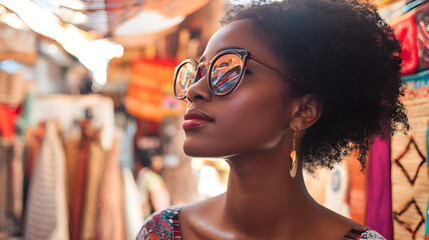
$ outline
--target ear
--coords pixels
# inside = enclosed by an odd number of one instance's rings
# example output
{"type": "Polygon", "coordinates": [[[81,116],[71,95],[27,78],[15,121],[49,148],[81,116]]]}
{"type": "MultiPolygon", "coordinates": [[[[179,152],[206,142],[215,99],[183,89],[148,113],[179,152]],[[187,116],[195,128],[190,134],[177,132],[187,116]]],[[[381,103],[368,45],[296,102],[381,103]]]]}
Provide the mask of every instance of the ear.
{"type": "Polygon", "coordinates": [[[307,94],[303,96],[298,98],[297,98],[291,113],[292,113],[291,120],[289,126],[293,131],[299,131],[310,127],[317,122],[321,115],[322,109],[322,103],[320,99],[314,94],[307,94]]]}

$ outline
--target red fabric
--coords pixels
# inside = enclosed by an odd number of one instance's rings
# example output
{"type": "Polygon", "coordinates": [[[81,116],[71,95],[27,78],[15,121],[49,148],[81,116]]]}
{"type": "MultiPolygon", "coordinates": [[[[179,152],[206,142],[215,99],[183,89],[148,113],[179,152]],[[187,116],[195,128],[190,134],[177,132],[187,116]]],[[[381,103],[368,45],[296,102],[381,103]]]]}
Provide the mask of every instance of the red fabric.
{"type": "Polygon", "coordinates": [[[19,109],[12,108],[8,106],[4,105],[0,105],[0,135],[1,135],[3,139],[12,139],[15,135],[15,124],[16,118],[19,113],[19,109]]]}
{"type": "Polygon", "coordinates": [[[402,75],[407,75],[429,67],[429,54],[428,50],[429,46],[428,26],[429,20],[429,2],[414,9],[408,13],[394,20],[391,24],[396,37],[401,41],[401,49],[402,51],[400,56],[403,60],[402,75]]]}
{"type": "Polygon", "coordinates": [[[416,72],[418,67],[418,51],[416,38],[417,34],[417,28],[414,20],[415,10],[406,15],[396,22],[391,25],[395,33],[396,38],[401,41],[401,49],[402,51],[400,56],[403,60],[402,73],[404,75],[411,74],[416,72]]]}

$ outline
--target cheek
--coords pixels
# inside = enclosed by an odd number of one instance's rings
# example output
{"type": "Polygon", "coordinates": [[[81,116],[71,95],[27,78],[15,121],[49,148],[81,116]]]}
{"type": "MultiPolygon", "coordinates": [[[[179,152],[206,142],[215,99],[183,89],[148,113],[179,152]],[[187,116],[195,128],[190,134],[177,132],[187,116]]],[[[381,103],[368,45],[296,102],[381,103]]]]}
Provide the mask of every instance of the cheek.
{"type": "Polygon", "coordinates": [[[198,132],[187,133],[184,147],[185,153],[192,156],[209,157],[223,157],[260,149],[265,149],[277,146],[285,129],[284,116],[285,107],[280,94],[273,94],[273,91],[250,93],[234,94],[217,101],[214,109],[216,121],[212,125],[207,125],[198,132]]]}
{"type": "Polygon", "coordinates": [[[232,102],[226,111],[222,120],[219,124],[221,127],[229,137],[228,142],[235,143],[235,148],[244,150],[247,148],[254,149],[270,147],[278,141],[284,129],[283,105],[280,99],[269,93],[268,95],[260,96],[254,95],[248,99],[243,96],[243,100],[239,99],[235,102],[232,102]]]}

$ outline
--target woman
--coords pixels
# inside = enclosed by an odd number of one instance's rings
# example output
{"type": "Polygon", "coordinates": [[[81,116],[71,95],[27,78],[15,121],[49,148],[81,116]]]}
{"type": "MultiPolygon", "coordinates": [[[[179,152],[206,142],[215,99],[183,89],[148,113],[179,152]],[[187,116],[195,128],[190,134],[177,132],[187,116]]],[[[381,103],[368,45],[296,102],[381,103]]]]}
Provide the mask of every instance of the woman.
{"type": "Polygon", "coordinates": [[[224,21],[224,26],[212,36],[199,62],[186,60],[176,68],[175,83],[176,98],[186,100],[188,105],[183,126],[186,134],[184,149],[186,154],[197,157],[222,157],[231,165],[227,192],[216,197],[184,206],[171,208],[153,215],[147,220],[137,239],[290,239],[294,240],[371,239],[384,239],[380,234],[335,213],[317,204],[308,193],[303,180],[302,169],[312,172],[321,167],[331,168],[352,150],[356,152],[364,169],[367,150],[374,136],[385,136],[398,130],[407,131],[409,127],[404,109],[398,98],[401,94],[399,44],[388,25],[380,18],[375,7],[369,4],[350,0],[288,0],[284,1],[248,7],[237,7],[229,12],[224,21]]]}

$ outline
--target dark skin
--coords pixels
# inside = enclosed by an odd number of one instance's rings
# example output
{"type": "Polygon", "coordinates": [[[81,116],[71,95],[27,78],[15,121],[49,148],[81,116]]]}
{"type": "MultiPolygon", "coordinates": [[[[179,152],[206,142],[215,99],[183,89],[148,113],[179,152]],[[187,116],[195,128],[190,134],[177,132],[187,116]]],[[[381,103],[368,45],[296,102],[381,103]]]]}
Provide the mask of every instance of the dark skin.
{"type": "MultiPolygon", "coordinates": [[[[278,239],[309,240],[320,239],[324,240],[341,239],[354,226],[358,224],[325,208],[312,199],[305,186],[302,173],[302,162],[299,162],[297,175],[293,180],[290,176],[289,169],[291,162],[289,155],[292,148],[293,131],[299,130],[297,148],[306,129],[310,127],[318,120],[323,109],[316,96],[310,94],[297,98],[284,97],[284,92],[287,82],[280,74],[250,59],[247,66],[249,70],[238,89],[226,96],[215,96],[210,91],[205,77],[190,87],[187,94],[188,102],[188,109],[197,109],[212,117],[214,121],[186,131],[184,150],[189,156],[212,157],[222,157],[230,164],[230,171],[227,192],[211,199],[184,206],[180,214],[180,220],[183,238],[187,240],[200,239],[278,239]]],[[[246,49],[259,58],[275,66],[281,66],[258,35],[257,30],[249,20],[241,20],[225,26],[212,36],[202,57],[202,61],[210,61],[220,49],[238,47],[246,49]]]]}

